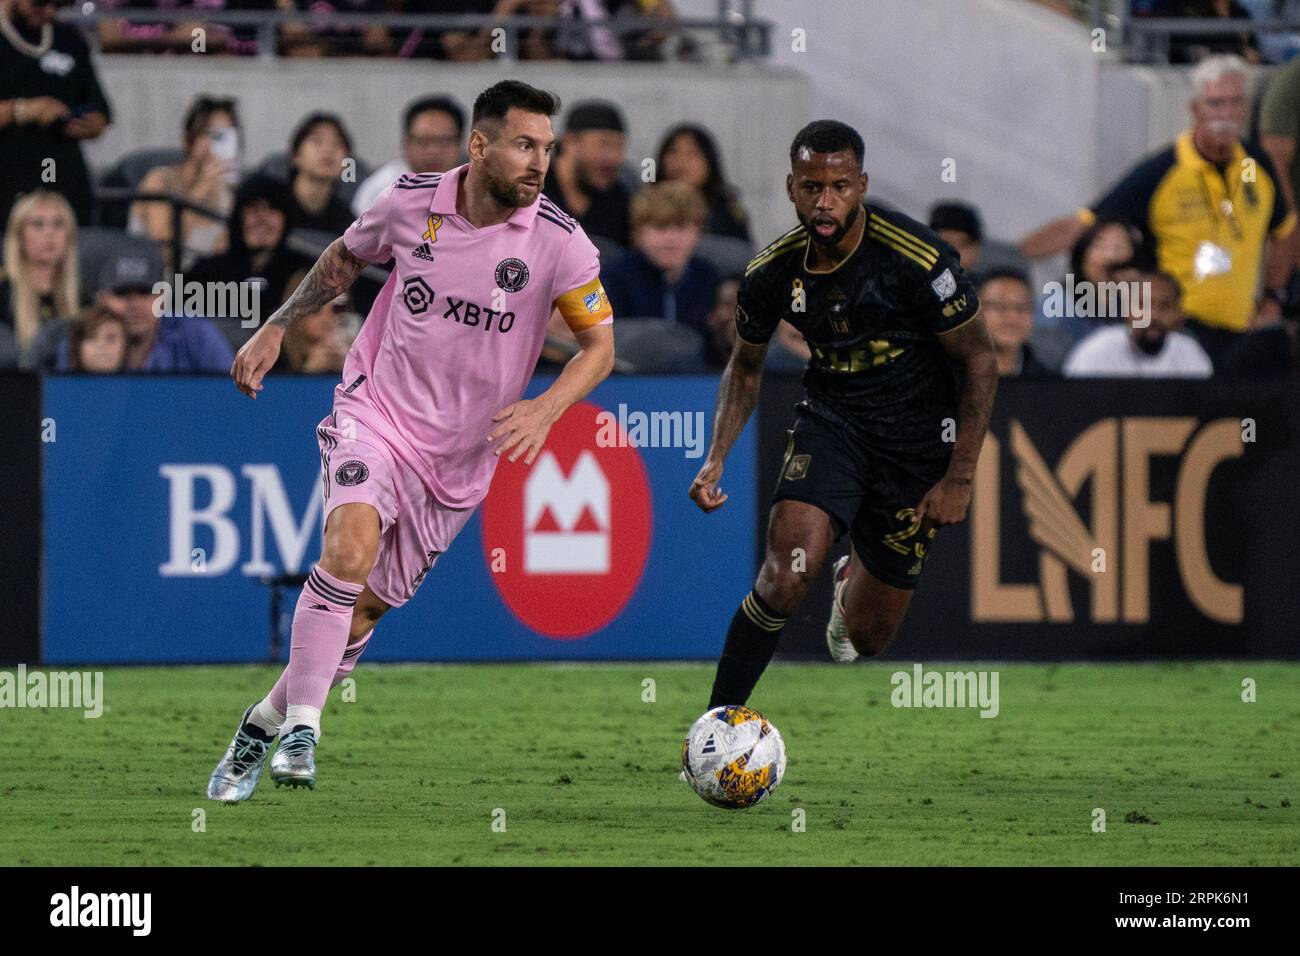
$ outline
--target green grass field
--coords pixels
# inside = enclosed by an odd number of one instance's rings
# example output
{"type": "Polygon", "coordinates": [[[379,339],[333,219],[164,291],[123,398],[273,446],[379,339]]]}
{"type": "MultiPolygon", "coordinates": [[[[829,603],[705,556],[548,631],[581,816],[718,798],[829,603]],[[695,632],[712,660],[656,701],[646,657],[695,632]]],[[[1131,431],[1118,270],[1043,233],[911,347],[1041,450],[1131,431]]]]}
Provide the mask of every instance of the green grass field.
{"type": "Polygon", "coordinates": [[[1001,714],[984,720],[973,710],[902,709],[890,705],[890,674],[909,665],[852,666],[775,664],[750,700],[782,730],[790,757],[785,781],[768,801],[745,813],[712,809],[676,778],[681,738],[707,698],[712,666],[650,663],[627,665],[360,666],[353,704],[331,695],[318,756],[318,790],[277,790],[267,776],[251,802],[229,807],[204,800],[205,783],[242,710],[275,679],[272,667],[113,669],[105,673],[106,712],[97,720],[66,710],[0,709],[0,865],[842,864],[941,865],[1293,865],[1300,857],[1300,773],[1295,734],[1300,716],[1300,665],[1276,664],[999,666],[1001,714]],[[1258,702],[1241,702],[1242,678],[1257,681],[1258,702]],[[1106,810],[1106,833],[1092,833],[1093,809],[1106,810]],[[644,678],[655,680],[656,702],[642,702],[644,678]],[[806,832],[791,832],[795,809],[806,811],[806,832]],[[504,809],[506,832],[493,832],[492,814],[504,809]],[[206,810],[205,832],[194,832],[194,810],[206,810]]]}

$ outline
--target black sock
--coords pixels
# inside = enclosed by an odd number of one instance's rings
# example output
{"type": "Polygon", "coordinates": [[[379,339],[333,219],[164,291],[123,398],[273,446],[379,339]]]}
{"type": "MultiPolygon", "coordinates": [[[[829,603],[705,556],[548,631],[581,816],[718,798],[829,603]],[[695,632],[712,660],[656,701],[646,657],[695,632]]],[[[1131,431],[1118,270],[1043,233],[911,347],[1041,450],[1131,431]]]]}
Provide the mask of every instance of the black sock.
{"type": "Polygon", "coordinates": [[[755,591],[751,591],[742,602],[731,622],[718,666],[709,704],[709,709],[719,706],[745,703],[773,656],[779,640],[780,633],[788,617],[772,610],[755,591]]]}

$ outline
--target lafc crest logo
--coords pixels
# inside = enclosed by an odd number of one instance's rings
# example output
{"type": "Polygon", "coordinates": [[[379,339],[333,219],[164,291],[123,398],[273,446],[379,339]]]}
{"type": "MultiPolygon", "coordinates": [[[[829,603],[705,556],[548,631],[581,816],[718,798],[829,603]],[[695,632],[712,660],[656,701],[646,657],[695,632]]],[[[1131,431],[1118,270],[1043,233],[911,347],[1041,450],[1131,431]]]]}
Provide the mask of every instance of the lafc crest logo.
{"type": "Polygon", "coordinates": [[[1206,541],[1205,514],[1207,489],[1218,464],[1243,455],[1240,419],[1216,419],[1203,425],[1194,417],[1123,417],[1098,420],[1078,434],[1053,468],[1049,467],[1019,421],[1010,422],[1010,451],[1029,536],[1040,547],[1036,582],[1003,582],[1002,444],[991,432],[986,438],[974,482],[971,516],[971,615],[978,622],[1070,622],[1077,619],[1069,588],[1071,571],[1090,585],[1090,619],[1095,623],[1146,623],[1150,617],[1152,542],[1170,540],[1186,596],[1206,618],[1233,625],[1243,620],[1243,586],[1219,579],[1211,562],[1206,541]],[[1178,459],[1172,501],[1151,501],[1151,474],[1161,456],[1178,459]],[[1088,523],[1080,516],[1074,500],[1087,489],[1088,523]]]}

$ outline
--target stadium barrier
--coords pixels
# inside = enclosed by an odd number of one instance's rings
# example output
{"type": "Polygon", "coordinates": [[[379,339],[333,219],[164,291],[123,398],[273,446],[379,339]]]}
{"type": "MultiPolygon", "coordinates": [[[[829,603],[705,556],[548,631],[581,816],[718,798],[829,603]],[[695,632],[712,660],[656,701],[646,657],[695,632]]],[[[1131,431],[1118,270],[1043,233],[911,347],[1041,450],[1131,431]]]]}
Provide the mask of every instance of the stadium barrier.
{"type": "MultiPolygon", "coordinates": [[[[1035,382],[1003,382],[966,525],[941,531],[891,657],[913,659],[1069,659],[1292,658],[1300,656],[1300,608],[1293,543],[1300,521],[1300,394],[1289,383],[1035,382]]],[[[263,580],[309,568],[320,537],[319,460],[313,428],[329,407],[333,378],[279,378],[250,406],[223,378],[47,377],[33,375],[0,376],[13,436],[0,487],[6,509],[3,588],[12,617],[0,640],[0,659],[55,662],[259,661],[271,656],[270,592],[263,580]],[[43,606],[43,656],[37,654],[37,593],[43,606]]],[[[703,447],[695,430],[710,419],[717,381],[711,377],[629,377],[604,382],[582,410],[557,426],[533,469],[503,464],[488,500],[409,607],[385,620],[369,660],[435,660],[712,658],[759,562],[770,494],[799,388],[798,378],[772,375],[765,384],[758,414],[726,464],[727,508],[711,517],[700,514],[685,496],[703,447]]],[[[823,572],[783,637],[783,657],[821,659],[830,582],[823,572]]],[[[287,590],[278,623],[283,637],[297,592],[287,590]]]]}
{"type": "MultiPolygon", "coordinates": [[[[314,429],[330,409],[335,377],[273,377],[253,404],[221,377],[50,377],[44,381],[44,416],[57,424],[57,441],[43,445],[45,476],[43,660],[48,663],[230,662],[267,660],[270,655],[269,578],[309,568],[319,553],[321,458],[314,429]]],[[[725,521],[699,513],[687,496],[716,392],[715,376],[611,378],[553,428],[543,453],[529,470],[518,463],[500,465],[489,498],[449,551],[440,557],[413,602],[381,623],[367,660],[442,660],[704,658],[716,656],[737,599],[751,585],[756,447],[753,426],[743,435],[727,474],[732,498],[725,521]]],[[[287,626],[297,591],[286,591],[280,626],[287,626]]],[[[534,395],[550,382],[539,378],[529,388],[534,395]]]]}
{"type": "MultiPolygon", "coordinates": [[[[887,655],[897,659],[1143,659],[1300,657],[1300,604],[1295,543],[1300,526],[1300,391],[1294,383],[1113,381],[1002,382],[989,438],[981,457],[967,523],[940,531],[900,634],[887,655]]],[[[800,388],[792,379],[767,382],[760,408],[760,535],[800,388]]],[[[823,574],[783,635],[782,652],[791,657],[825,658],[824,628],[830,600],[829,576],[823,574]]]]}
{"type": "Polygon", "coordinates": [[[5,622],[0,628],[0,665],[36,660],[39,652],[41,505],[41,454],[43,431],[41,412],[41,379],[34,374],[12,371],[0,371],[0,407],[5,408],[3,434],[7,437],[5,454],[0,460],[0,604],[5,610],[5,622]]]}

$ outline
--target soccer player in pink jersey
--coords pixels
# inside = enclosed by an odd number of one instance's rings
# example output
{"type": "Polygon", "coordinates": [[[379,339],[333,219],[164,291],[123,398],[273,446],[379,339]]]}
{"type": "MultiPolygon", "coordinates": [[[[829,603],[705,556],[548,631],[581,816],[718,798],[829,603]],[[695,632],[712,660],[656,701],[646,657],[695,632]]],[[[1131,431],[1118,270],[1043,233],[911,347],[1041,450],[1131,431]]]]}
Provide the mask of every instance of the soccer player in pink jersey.
{"type": "Polygon", "coordinates": [[[267,696],[247,709],[230,746],[209,780],[208,798],[233,803],[251,797],[276,737],[283,734],[270,766],[276,784],[314,787],[321,714],[329,689],[351,672],[383,613],[408,601],[484,497],[501,456],[531,464],[555,421],[610,373],[614,359],[611,307],[600,282],[598,252],[579,225],[541,193],[555,139],[549,118],[559,112],[559,98],[521,82],[503,80],[482,93],[474,104],[467,164],[444,172],[402,176],[327,249],[291,297],[240,350],[230,371],[237,387],[254,400],[278,355],[285,330],[347,289],[367,263],[396,263],[347,357],[332,411],[317,428],[321,456],[325,520],[324,546],[295,607],[289,664],[267,696]],[[557,308],[581,346],[551,387],[533,400],[521,398],[539,356],[548,319],[557,308]]]}

